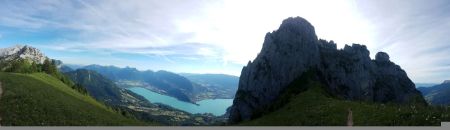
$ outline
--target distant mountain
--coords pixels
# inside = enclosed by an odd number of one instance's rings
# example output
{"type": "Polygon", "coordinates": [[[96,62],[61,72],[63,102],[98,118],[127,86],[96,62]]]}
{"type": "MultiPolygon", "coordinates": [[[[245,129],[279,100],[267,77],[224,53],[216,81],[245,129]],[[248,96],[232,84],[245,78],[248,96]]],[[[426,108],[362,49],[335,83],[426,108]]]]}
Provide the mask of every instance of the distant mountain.
{"type": "Polygon", "coordinates": [[[418,90],[421,91],[428,103],[429,103],[432,105],[450,105],[450,80],[447,80],[442,83],[441,84],[429,87],[419,87],[418,90]]]}
{"type": "Polygon", "coordinates": [[[239,81],[239,77],[230,75],[222,74],[204,74],[186,73],[181,73],[179,74],[187,78],[192,81],[197,83],[206,85],[215,86],[226,88],[236,88],[237,90],[237,86],[239,81]]]}
{"type": "Polygon", "coordinates": [[[192,82],[193,82],[197,89],[196,96],[199,100],[200,99],[207,96],[211,97],[210,93],[216,94],[212,97],[217,98],[234,98],[235,93],[236,93],[239,80],[239,77],[230,75],[220,74],[204,74],[184,73],[180,73],[180,74],[188,79],[192,82]]]}
{"type": "Polygon", "coordinates": [[[62,64],[74,70],[79,69],[85,67],[85,65],[71,64],[62,64]]]}
{"type": "Polygon", "coordinates": [[[150,76],[154,73],[151,71],[150,71],[147,73],[138,71],[137,69],[128,67],[124,68],[121,68],[113,66],[109,66],[93,65],[88,65],[81,68],[95,71],[105,76],[114,81],[121,80],[140,80],[145,76],[150,76]]]}
{"type": "Polygon", "coordinates": [[[17,45],[12,47],[6,48],[0,48],[0,71],[4,71],[12,68],[13,67],[19,67],[15,64],[19,63],[26,62],[31,65],[34,61],[35,64],[43,64],[45,60],[47,57],[37,49],[33,47],[25,45],[17,45]]]}
{"type": "Polygon", "coordinates": [[[73,71],[75,70],[70,67],[66,65],[61,65],[59,68],[60,71],[64,73],[72,71],[73,71]]]}
{"type": "Polygon", "coordinates": [[[416,88],[423,87],[429,87],[434,86],[439,84],[437,83],[415,83],[416,88]]]}
{"type": "Polygon", "coordinates": [[[128,90],[121,88],[117,87],[112,81],[104,77],[98,73],[97,72],[83,69],[78,69],[78,70],[65,73],[69,78],[77,84],[82,86],[85,87],[89,94],[98,100],[106,103],[112,105],[123,105],[128,106],[126,105],[132,104],[136,102],[143,102],[141,101],[140,101],[139,97],[133,97],[134,93],[133,93],[128,90]]]}
{"type": "Polygon", "coordinates": [[[37,49],[33,47],[25,45],[16,45],[16,46],[8,48],[0,48],[0,61],[10,61],[20,59],[27,59],[37,63],[41,63],[42,64],[47,57],[37,49]]]}

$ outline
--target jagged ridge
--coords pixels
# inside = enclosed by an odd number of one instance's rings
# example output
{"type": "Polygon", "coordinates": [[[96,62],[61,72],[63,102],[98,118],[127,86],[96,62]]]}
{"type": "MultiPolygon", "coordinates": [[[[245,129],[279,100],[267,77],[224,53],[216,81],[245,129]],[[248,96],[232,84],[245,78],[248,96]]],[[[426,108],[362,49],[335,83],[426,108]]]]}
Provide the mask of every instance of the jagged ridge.
{"type": "Polygon", "coordinates": [[[0,48],[0,60],[5,61],[9,61],[21,58],[22,59],[27,59],[32,61],[38,63],[42,64],[47,57],[37,49],[33,47],[25,45],[16,45],[16,46],[8,48],[0,48]]]}
{"type": "Polygon", "coordinates": [[[278,30],[271,33],[266,34],[264,43],[261,51],[253,62],[249,62],[242,70],[240,78],[238,91],[231,110],[230,119],[232,123],[251,119],[260,114],[260,112],[270,106],[272,102],[276,100],[282,91],[293,81],[307,71],[312,69],[316,70],[316,76],[320,82],[326,86],[326,90],[334,96],[348,100],[359,100],[384,103],[391,102],[403,104],[410,103],[415,103],[426,104],[419,91],[416,90],[414,85],[403,70],[397,65],[390,61],[387,53],[381,52],[378,53],[375,60],[370,59],[370,53],[364,45],[354,44],[351,46],[346,45],[343,49],[337,49],[336,44],[332,41],[319,40],[316,35],[313,26],[306,20],[300,17],[292,17],[283,21],[278,30]]]}

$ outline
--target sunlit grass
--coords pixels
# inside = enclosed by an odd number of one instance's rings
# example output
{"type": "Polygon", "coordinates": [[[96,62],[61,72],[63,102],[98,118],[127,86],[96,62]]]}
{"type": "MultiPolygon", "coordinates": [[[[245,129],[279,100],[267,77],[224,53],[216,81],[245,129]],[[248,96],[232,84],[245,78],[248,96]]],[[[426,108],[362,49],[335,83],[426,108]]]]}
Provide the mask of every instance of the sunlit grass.
{"type": "Polygon", "coordinates": [[[324,91],[319,83],[313,83],[308,90],[292,97],[288,103],[279,109],[254,120],[241,122],[239,125],[263,125],[267,126],[278,125],[290,125],[313,126],[343,126],[347,124],[348,108],[352,109],[354,125],[359,126],[436,126],[440,125],[442,121],[450,121],[448,107],[437,107],[418,105],[407,105],[385,104],[351,101],[340,100],[327,95],[324,91]]]}
{"type": "Polygon", "coordinates": [[[59,80],[52,77],[46,74],[40,73],[28,74],[6,73],[0,72],[0,82],[2,82],[3,90],[4,91],[0,102],[0,114],[2,118],[1,125],[36,126],[44,125],[47,126],[85,126],[136,125],[148,125],[140,121],[133,119],[127,118],[115,112],[111,109],[100,103],[91,97],[80,93],[66,85],[59,80]]]}

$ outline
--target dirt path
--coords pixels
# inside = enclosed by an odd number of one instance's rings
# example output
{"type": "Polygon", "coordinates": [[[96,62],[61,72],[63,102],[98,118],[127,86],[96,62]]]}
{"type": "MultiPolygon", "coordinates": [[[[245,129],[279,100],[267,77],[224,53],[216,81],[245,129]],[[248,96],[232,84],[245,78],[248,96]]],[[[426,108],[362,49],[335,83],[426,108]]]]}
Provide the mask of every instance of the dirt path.
{"type": "Polygon", "coordinates": [[[349,107],[348,112],[348,117],[347,122],[347,126],[353,126],[353,116],[352,111],[349,107]]]}
{"type": "MultiPolygon", "coordinates": [[[[2,85],[0,81],[0,98],[1,100],[2,92],[2,85]]],[[[1,125],[1,121],[2,119],[0,114],[0,116],[0,127],[1,125]]]]}

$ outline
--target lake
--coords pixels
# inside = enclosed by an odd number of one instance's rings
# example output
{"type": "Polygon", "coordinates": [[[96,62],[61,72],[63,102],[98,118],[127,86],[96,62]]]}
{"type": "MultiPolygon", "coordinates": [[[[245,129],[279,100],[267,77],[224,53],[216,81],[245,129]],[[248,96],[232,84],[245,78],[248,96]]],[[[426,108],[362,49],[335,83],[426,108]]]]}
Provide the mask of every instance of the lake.
{"type": "Polygon", "coordinates": [[[211,113],[216,116],[218,116],[223,115],[226,111],[226,109],[232,105],[233,99],[210,99],[202,100],[198,102],[196,102],[198,105],[187,102],[181,101],[173,97],[168,96],[157,93],[144,88],[138,87],[127,88],[131,91],[142,96],[148,100],[153,103],[159,103],[167,105],[172,107],[178,109],[191,113],[195,114],[196,113],[211,113]]]}

